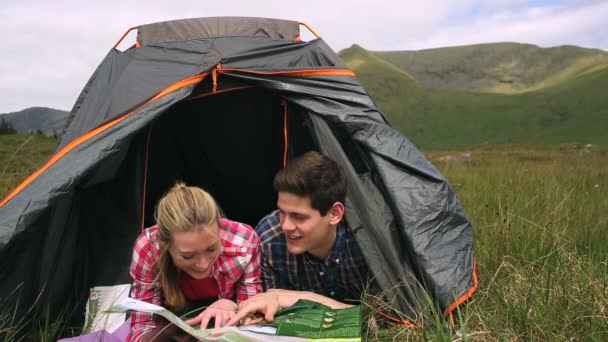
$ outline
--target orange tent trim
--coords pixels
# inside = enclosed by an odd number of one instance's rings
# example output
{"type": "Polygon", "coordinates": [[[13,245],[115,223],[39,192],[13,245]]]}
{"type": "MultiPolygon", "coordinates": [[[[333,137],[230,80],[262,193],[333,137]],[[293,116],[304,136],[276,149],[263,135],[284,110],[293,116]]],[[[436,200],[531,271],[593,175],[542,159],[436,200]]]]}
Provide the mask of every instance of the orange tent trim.
{"type": "Polygon", "coordinates": [[[101,126],[100,126],[81,136],[75,139],[50,158],[45,165],[26,179],[15,189],[0,203],[0,207],[2,207],[38,177],[38,176],[49,168],[68,153],[83,143],[89,140],[104,131],[116,125],[129,117],[138,110],[163,96],[176,90],[201,81],[209,74],[205,73],[182,80],[168,87],[140,106],[136,109],[101,126]]]}
{"type": "Polygon", "coordinates": [[[262,75],[269,75],[276,76],[280,75],[297,77],[316,76],[350,76],[355,77],[356,75],[352,70],[346,69],[325,69],[303,70],[281,71],[268,72],[260,71],[255,71],[242,69],[228,68],[224,68],[218,67],[217,70],[218,73],[226,73],[237,72],[262,75]]]}
{"type": "Polygon", "coordinates": [[[460,297],[447,308],[444,313],[446,316],[453,312],[456,308],[470,298],[478,288],[478,278],[476,272],[477,261],[475,259],[473,262],[473,270],[472,274],[473,278],[473,285],[465,294],[460,297]]]}
{"type": "MultiPolygon", "coordinates": [[[[134,27],[129,28],[119,39],[115,44],[112,49],[116,49],[118,46],[127,35],[133,30],[138,28],[138,26],[134,26],[134,27]]],[[[136,43],[136,47],[141,47],[141,45],[137,40],[136,43]]]]}
{"type": "MultiPolygon", "coordinates": [[[[94,137],[109,128],[114,126],[129,117],[136,111],[163,96],[176,90],[201,81],[207,77],[210,73],[196,75],[180,81],[166,88],[145,103],[141,105],[136,109],[128,113],[90,131],[75,139],[51,157],[44,166],[27,178],[4,199],[0,204],[0,208],[13,198],[41,174],[49,168],[56,162],[79,145],[94,137]]],[[[348,69],[330,69],[302,70],[267,72],[230,68],[222,68],[219,63],[211,72],[215,75],[214,89],[216,94],[224,91],[216,91],[217,81],[217,73],[226,73],[236,72],[276,76],[281,75],[293,77],[320,76],[356,76],[354,72],[348,69]]],[[[132,27],[125,35],[131,30],[138,27],[132,27]]],[[[238,87],[241,89],[246,87],[238,87]]]]}

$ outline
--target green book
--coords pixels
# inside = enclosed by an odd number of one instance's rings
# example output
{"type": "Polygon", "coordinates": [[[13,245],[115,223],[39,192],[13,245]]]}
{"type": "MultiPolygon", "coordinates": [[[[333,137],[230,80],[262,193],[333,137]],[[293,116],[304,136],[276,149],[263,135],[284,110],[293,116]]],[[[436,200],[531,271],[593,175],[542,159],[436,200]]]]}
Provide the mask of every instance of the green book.
{"type": "Polygon", "coordinates": [[[273,322],[269,322],[263,321],[254,326],[248,327],[239,327],[244,330],[281,336],[291,336],[317,340],[334,339],[347,339],[355,341],[360,340],[361,334],[361,326],[362,308],[360,305],[344,309],[333,309],[327,306],[308,300],[300,300],[292,306],[277,313],[273,322]]]}

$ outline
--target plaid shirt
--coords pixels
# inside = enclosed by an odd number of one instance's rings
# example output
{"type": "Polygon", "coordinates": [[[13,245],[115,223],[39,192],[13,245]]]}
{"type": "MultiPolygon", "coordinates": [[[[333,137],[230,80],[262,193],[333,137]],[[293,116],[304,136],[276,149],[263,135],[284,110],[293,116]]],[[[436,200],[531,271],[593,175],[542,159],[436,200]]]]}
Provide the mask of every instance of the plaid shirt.
{"type": "Polygon", "coordinates": [[[356,241],[342,221],[337,227],[336,240],[329,257],[325,260],[319,260],[306,253],[295,255],[288,253],[286,237],[281,228],[279,220],[279,213],[277,209],[261,220],[256,229],[262,245],[262,278],[264,289],[275,288],[310,291],[327,296],[342,302],[357,302],[361,297],[363,291],[369,283],[371,278],[367,264],[356,241]]]}
{"type": "MultiPolygon", "coordinates": [[[[261,284],[260,249],[259,238],[251,227],[243,224],[225,219],[220,219],[220,227],[221,253],[213,267],[211,275],[217,282],[219,289],[219,298],[226,298],[240,302],[261,292],[262,288],[261,284]]],[[[156,275],[153,271],[153,265],[159,255],[159,235],[157,225],[146,229],[136,240],[130,269],[130,274],[134,281],[131,292],[131,297],[157,305],[162,305],[164,298],[160,285],[156,281],[156,275]]],[[[153,329],[155,325],[151,314],[140,312],[133,312],[131,316],[131,332],[126,341],[138,341],[144,333],[153,329]]]]}

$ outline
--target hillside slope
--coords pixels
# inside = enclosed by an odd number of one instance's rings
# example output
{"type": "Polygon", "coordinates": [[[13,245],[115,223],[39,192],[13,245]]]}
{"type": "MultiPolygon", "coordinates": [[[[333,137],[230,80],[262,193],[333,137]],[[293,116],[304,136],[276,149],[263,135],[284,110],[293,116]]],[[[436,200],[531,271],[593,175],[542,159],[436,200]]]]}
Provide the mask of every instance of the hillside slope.
{"type": "MultiPolygon", "coordinates": [[[[393,125],[402,131],[418,146],[425,149],[444,149],[483,144],[518,143],[545,144],[556,144],[573,142],[603,144],[608,144],[608,97],[604,94],[608,86],[608,67],[597,66],[572,75],[550,85],[523,93],[511,94],[482,93],[441,88],[430,88],[394,69],[394,65],[388,64],[376,54],[354,45],[340,54],[347,65],[353,69],[371,96],[393,125]]],[[[555,76],[548,75],[545,80],[555,76]]]]}
{"type": "Polygon", "coordinates": [[[427,91],[412,76],[387,62],[377,57],[372,53],[354,44],[353,47],[342,52],[340,56],[345,63],[356,73],[358,78],[364,84],[365,88],[379,107],[383,109],[389,120],[395,124],[402,118],[402,108],[415,108],[422,105],[427,91]]]}
{"type": "Polygon", "coordinates": [[[417,80],[426,86],[479,92],[514,93],[529,91],[553,85],[586,72],[599,66],[608,66],[608,53],[601,50],[580,48],[575,46],[564,46],[548,48],[541,48],[535,45],[514,43],[492,43],[464,46],[439,48],[415,51],[379,51],[371,53],[391,64],[409,73],[417,80]]]}

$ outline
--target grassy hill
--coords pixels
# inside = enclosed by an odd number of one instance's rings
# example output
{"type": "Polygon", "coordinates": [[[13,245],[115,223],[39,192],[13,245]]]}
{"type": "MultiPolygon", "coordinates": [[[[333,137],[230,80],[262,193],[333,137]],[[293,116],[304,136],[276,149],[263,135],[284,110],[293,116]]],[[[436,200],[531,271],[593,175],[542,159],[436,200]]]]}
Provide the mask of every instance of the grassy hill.
{"type": "Polygon", "coordinates": [[[549,48],[541,48],[530,44],[508,43],[494,43],[432,49],[416,51],[402,51],[372,52],[377,56],[397,67],[410,73],[413,77],[426,86],[483,92],[514,93],[537,89],[553,85],[586,72],[598,66],[608,67],[608,53],[600,50],[582,48],[574,46],[564,46],[549,48]]]}
{"type": "MultiPolygon", "coordinates": [[[[356,45],[339,53],[341,57],[349,67],[355,71],[371,96],[393,125],[405,133],[415,144],[424,149],[442,149],[484,144],[518,143],[543,144],[554,144],[574,142],[598,144],[608,144],[608,97],[604,95],[608,86],[608,65],[603,62],[588,64],[583,68],[574,68],[570,62],[558,65],[569,65],[563,69],[552,66],[540,76],[527,76],[529,91],[500,93],[464,91],[457,87],[449,89],[449,84],[440,88],[432,88],[416,77],[416,71],[406,70],[384,58],[386,53],[370,52],[356,45]]],[[[456,61],[456,56],[468,56],[473,47],[464,47],[464,52],[447,48],[452,57],[444,59],[456,61]]],[[[585,56],[585,49],[573,48],[581,56],[585,56]]],[[[602,52],[598,50],[589,50],[591,55],[602,52]]],[[[572,47],[563,47],[553,51],[568,50],[572,47]]],[[[489,83],[488,79],[478,78],[484,82],[489,83]]],[[[499,44],[501,48],[509,44],[499,44]]]]}
{"type": "Polygon", "coordinates": [[[390,116],[391,121],[395,123],[399,121],[399,115],[390,115],[400,113],[401,108],[417,108],[421,106],[425,99],[427,90],[422,86],[409,74],[405,71],[400,69],[376,56],[375,54],[355,45],[349,49],[344,50],[340,53],[340,57],[346,62],[349,67],[357,73],[357,77],[362,81],[366,89],[370,94],[375,102],[390,116]]]}

